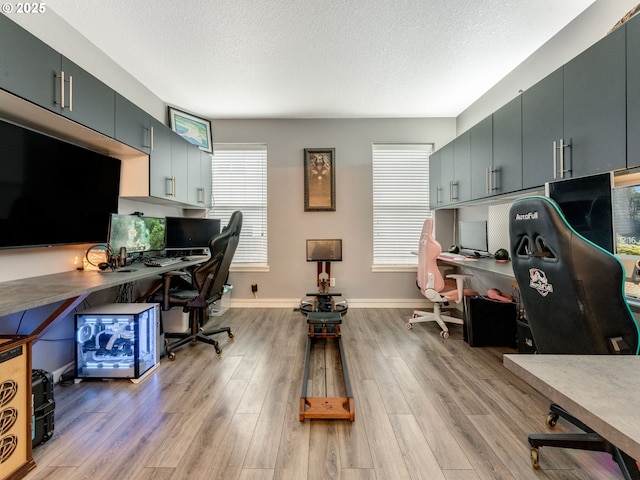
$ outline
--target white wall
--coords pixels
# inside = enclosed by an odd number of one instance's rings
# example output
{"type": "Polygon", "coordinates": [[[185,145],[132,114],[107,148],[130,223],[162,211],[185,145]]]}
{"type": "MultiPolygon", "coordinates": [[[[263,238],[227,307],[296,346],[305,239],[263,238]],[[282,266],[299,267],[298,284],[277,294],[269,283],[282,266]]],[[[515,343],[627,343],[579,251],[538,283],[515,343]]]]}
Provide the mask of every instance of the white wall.
{"type": "Polygon", "coordinates": [[[438,148],[455,136],[454,119],[303,119],[298,120],[214,120],[212,126],[215,143],[266,143],[268,148],[268,244],[269,272],[231,272],[230,281],[233,285],[232,302],[237,305],[240,299],[246,300],[245,304],[254,303],[250,285],[258,283],[258,301],[264,303],[267,299],[277,304],[290,304],[315,289],[316,265],[305,262],[305,239],[310,238],[343,238],[343,262],[332,264],[332,274],[336,279],[336,289],[350,299],[369,302],[396,301],[404,299],[421,299],[415,285],[415,272],[372,273],[372,142],[420,142],[435,143],[438,148]],[[331,147],[336,148],[336,212],[304,212],[303,181],[303,148],[314,148],[331,147]]]}
{"type": "Polygon", "coordinates": [[[457,134],[463,133],[481,120],[542,79],[604,37],[619,20],[629,11],[638,4],[638,0],[597,0],[589,8],[521,64],[457,117],[457,134]]]}

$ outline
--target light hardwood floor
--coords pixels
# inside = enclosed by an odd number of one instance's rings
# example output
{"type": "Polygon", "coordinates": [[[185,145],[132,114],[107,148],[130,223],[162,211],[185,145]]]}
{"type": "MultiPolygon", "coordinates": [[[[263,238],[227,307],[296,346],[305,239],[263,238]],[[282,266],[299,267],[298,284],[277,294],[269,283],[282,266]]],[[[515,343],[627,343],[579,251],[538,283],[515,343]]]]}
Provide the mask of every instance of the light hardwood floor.
{"type": "MultiPolygon", "coordinates": [[[[405,328],[411,309],[351,309],[344,318],[342,334],[355,401],[355,423],[344,420],[298,420],[307,326],[302,315],[290,309],[231,309],[219,317],[212,317],[211,324],[231,325],[236,337],[218,336],[223,352],[218,357],[212,347],[201,343],[176,350],[176,361],[163,360],[157,369],[138,385],[125,380],[85,381],[69,386],[56,386],[55,432],[51,440],[33,449],[37,466],[26,479],[158,480],[173,479],[308,480],[333,479],[351,480],[602,479],[623,478],[608,454],[541,448],[541,470],[532,470],[526,434],[543,430],[549,402],[502,366],[502,354],[514,352],[506,348],[470,348],[462,339],[461,326],[451,326],[451,338],[442,340],[435,324],[416,324],[411,331],[405,328]]],[[[314,366],[310,388],[314,395],[343,388],[334,360],[333,340],[314,348],[314,366]]]]}

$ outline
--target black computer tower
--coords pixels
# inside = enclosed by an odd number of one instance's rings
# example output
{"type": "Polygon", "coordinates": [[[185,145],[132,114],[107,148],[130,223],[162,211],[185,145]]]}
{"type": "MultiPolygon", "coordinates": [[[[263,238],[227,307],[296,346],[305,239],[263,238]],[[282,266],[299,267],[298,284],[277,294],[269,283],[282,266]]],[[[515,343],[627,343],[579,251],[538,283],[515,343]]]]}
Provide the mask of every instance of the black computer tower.
{"type": "Polygon", "coordinates": [[[517,305],[513,303],[508,303],[477,296],[467,296],[465,300],[465,311],[464,340],[468,342],[471,347],[496,346],[501,346],[515,348],[517,344],[517,305]]]}
{"type": "Polygon", "coordinates": [[[42,370],[32,370],[32,389],[33,411],[32,434],[32,446],[35,446],[48,440],[53,435],[54,427],[54,412],[55,408],[54,391],[54,379],[52,373],[42,370]]]}

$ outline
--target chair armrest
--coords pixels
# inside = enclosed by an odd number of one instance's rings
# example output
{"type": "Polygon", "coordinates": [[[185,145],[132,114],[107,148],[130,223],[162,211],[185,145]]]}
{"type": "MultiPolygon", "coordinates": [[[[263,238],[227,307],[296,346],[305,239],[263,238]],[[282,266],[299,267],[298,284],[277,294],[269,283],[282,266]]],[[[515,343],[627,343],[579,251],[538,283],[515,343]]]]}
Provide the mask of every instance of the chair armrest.
{"type": "Polygon", "coordinates": [[[464,291],[463,284],[465,279],[474,276],[469,274],[448,274],[447,278],[455,279],[456,283],[458,298],[458,303],[462,301],[464,297],[464,291]]]}

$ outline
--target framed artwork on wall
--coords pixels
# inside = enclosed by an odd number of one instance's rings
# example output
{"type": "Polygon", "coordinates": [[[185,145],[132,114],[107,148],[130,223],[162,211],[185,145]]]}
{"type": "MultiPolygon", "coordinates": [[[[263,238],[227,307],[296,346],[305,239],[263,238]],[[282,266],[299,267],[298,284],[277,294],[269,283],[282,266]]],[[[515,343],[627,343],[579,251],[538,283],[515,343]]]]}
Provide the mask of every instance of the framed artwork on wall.
{"type": "Polygon", "coordinates": [[[212,153],[212,143],[211,122],[205,119],[200,118],[188,113],[169,107],[169,114],[170,128],[175,132],[191,143],[197,146],[202,150],[206,152],[212,153]]]}
{"type": "Polygon", "coordinates": [[[304,148],[304,211],[336,211],[335,190],[335,148],[304,148]]]}

